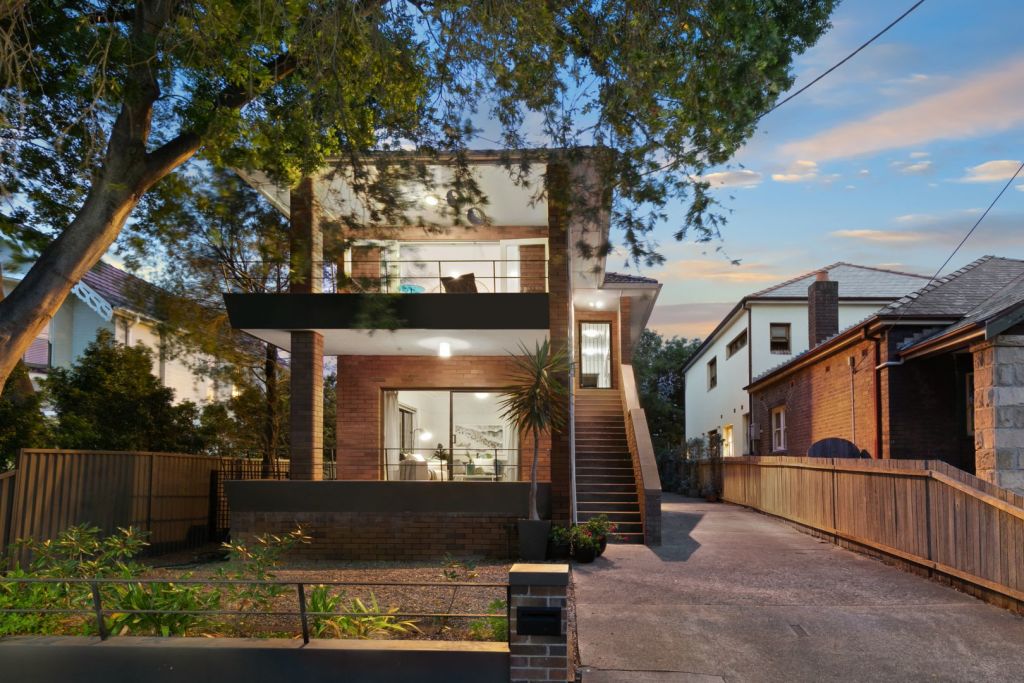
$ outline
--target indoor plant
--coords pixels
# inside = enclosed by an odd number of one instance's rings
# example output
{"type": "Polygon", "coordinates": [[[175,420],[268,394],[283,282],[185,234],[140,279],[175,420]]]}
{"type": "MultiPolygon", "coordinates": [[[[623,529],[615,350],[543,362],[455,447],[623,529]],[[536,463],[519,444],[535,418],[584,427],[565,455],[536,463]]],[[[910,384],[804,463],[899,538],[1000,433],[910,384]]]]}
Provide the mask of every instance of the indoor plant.
{"type": "Polygon", "coordinates": [[[531,433],[533,442],[533,457],[530,469],[530,483],[528,505],[528,518],[518,520],[520,558],[524,560],[544,560],[548,536],[551,524],[549,520],[541,520],[537,508],[537,483],[540,434],[561,429],[565,425],[567,389],[562,377],[568,372],[567,358],[564,349],[552,350],[549,339],[545,339],[543,343],[537,343],[533,352],[520,342],[520,355],[512,354],[514,368],[509,384],[501,393],[502,417],[512,423],[519,433],[531,433]]]}

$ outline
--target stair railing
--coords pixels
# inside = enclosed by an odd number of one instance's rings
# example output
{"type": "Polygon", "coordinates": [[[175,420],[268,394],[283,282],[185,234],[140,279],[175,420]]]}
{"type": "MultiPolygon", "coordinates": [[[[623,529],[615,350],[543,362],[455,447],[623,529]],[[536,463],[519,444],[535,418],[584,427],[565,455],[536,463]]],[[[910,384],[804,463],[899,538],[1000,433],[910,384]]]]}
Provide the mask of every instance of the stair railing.
{"type": "Polygon", "coordinates": [[[636,481],[645,544],[649,546],[661,546],[661,486],[660,477],[644,409],[641,407],[632,366],[627,364],[620,364],[620,386],[627,441],[636,481]]]}

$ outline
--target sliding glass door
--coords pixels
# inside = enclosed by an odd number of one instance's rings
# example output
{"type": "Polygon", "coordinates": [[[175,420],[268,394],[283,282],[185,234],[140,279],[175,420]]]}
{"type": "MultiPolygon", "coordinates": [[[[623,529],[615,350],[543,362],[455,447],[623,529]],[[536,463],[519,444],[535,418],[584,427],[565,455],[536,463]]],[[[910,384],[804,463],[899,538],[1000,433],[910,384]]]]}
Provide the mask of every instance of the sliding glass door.
{"type": "Polygon", "coordinates": [[[460,390],[388,390],[383,392],[383,440],[386,477],[390,480],[434,480],[513,481],[518,479],[518,435],[513,425],[502,418],[498,394],[492,391],[460,390]]]}

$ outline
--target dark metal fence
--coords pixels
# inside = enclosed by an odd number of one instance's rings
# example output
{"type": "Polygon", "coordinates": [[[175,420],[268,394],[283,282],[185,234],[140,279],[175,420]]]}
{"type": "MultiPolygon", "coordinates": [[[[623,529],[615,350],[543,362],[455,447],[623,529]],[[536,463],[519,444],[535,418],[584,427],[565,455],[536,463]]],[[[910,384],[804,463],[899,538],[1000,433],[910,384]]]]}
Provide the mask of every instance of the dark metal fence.
{"type": "Polygon", "coordinates": [[[114,615],[152,615],[205,617],[220,616],[244,616],[295,617],[305,644],[311,640],[311,619],[339,617],[370,618],[390,618],[396,620],[427,619],[436,620],[469,619],[504,619],[508,624],[509,586],[507,582],[364,582],[213,579],[97,578],[37,578],[3,577],[0,581],[0,587],[11,593],[11,586],[58,585],[70,595],[72,586],[81,586],[82,590],[68,602],[82,606],[62,608],[42,607],[0,608],[0,614],[22,614],[39,615],[50,614],[79,615],[95,619],[96,632],[103,641],[111,636],[106,619],[114,615]],[[131,586],[180,585],[278,588],[295,590],[296,610],[290,610],[202,609],[148,609],[126,608],[119,604],[104,604],[103,586],[131,586]],[[353,587],[367,588],[372,587],[453,589],[448,611],[311,611],[306,586],[353,587]],[[484,612],[451,612],[457,592],[464,589],[503,590],[506,609],[504,613],[484,612]]]}

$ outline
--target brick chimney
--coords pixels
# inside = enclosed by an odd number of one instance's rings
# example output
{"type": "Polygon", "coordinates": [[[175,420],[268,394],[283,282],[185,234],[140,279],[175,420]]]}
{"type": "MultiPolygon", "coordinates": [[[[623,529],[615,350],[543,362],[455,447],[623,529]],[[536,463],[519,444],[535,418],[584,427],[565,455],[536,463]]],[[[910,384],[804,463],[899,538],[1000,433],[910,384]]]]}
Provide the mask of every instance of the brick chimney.
{"type": "Polygon", "coordinates": [[[838,309],[838,296],[839,282],[831,281],[826,270],[821,270],[816,273],[816,280],[808,287],[808,304],[809,344],[811,349],[825,340],[837,334],[839,330],[838,309]]]}

